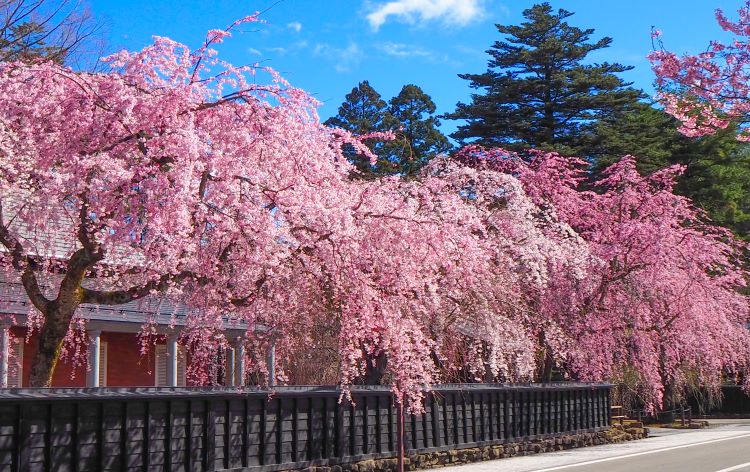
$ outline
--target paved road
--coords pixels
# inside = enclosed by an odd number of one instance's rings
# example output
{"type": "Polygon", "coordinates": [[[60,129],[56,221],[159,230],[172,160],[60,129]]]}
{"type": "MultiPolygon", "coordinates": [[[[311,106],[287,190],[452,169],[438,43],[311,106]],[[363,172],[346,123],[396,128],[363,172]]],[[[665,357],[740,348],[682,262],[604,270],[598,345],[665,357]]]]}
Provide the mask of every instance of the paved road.
{"type": "Polygon", "coordinates": [[[479,463],[447,468],[452,472],[623,472],[652,472],[750,472],[750,419],[741,420],[715,421],[710,429],[683,431],[652,428],[652,437],[644,440],[612,445],[608,445],[479,463]]]}

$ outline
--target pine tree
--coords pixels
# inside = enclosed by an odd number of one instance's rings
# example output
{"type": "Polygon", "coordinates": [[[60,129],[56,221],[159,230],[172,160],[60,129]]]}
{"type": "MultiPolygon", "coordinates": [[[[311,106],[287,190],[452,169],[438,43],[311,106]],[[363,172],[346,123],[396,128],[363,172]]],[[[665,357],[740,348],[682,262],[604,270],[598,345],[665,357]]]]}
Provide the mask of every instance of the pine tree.
{"type": "Polygon", "coordinates": [[[746,240],[750,239],[750,147],[746,145],[739,145],[735,151],[730,154],[700,156],[686,171],[679,183],[677,190],[691,198],[697,205],[706,210],[713,221],[717,224],[732,229],[736,235],[746,240]]]}
{"type": "Polygon", "coordinates": [[[432,158],[439,153],[446,152],[451,148],[447,138],[438,130],[439,120],[434,115],[436,108],[434,102],[422,89],[415,85],[405,85],[397,96],[392,98],[388,104],[382,99],[380,94],[371,87],[368,81],[363,81],[349,93],[339,109],[337,115],[327,120],[326,125],[345,129],[357,135],[361,135],[378,131],[394,131],[397,137],[394,141],[387,142],[372,140],[364,141],[379,158],[373,166],[365,156],[358,155],[352,148],[345,149],[345,155],[358,168],[360,177],[371,178],[389,175],[409,176],[414,174],[432,158]]]}
{"type": "Polygon", "coordinates": [[[421,88],[412,84],[404,86],[398,95],[389,100],[389,116],[386,121],[390,124],[392,129],[396,129],[399,139],[386,145],[387,158],[392,166],[391,172],[405,175],[413,175],[436,155],[450,150],[451,146],[447,138],[436,128],[441,124],[435,115],[436,107],[430,96],[425,93],[421,88]]]}
{"type": "Polygon", "coordinates": [[[687,137],[677,131],[678,121],[663,111],[645,103],[639,103],[633,112],[600,122],[597,129],[598,142],[594,150],[593,179],[603,169],[627,154],[636,156],[638,169],[641,174],[645,175],[674,164],[682,164],[687,168],[678,181],[677,191],[693,200],[695,204],[705,210],[715,223],[732,229],[737,235],[746,239],[750,237],[750,145],[735,140],[736,127],[729,127],[712,135],[695,138],[687,137]]]}
{"type": "MultiPolygon", "coordinates": [[[[361,135],[373,132],[383,131],[387,129],[388,123],[392,121],[389,117],[386,103],[378,92],[366,80],[361,82],[346,95],[345,100],[339,108],[337,115],[328,119],[325,123],[328,126],[345,129],[357,135],[361,135]]],[[[348,159],[355,165],[362,175],[367,176],[377,172],[370,163],[368,158],[357,153],[351,148],[345,148],[344,152],[348,159]]],[[[383,150],[384,142],[368,142],[373,152],[380,157],[385,155],[383,150]]]]}
{"type": "Polygon", "coordinates": [[[473,141],[489,146],[500,145],[517,149],[535,148],[552,149],[565,154],[588,156],[597,121],[609,116],[625,112],[636,103],[642,92],[632,88],[617,75],[632,68],[616,63],[584,64],[584,60],[592,52],[608,47],[613,40],[607,37],[591,42],[594,29],[582,29],[569,25],[566,20],[574,14],[561,8],[555,13],[549,3],[542,3],[524,11],[523,16],[529,21],[513,26],[496,25],[499,32],[505,36],[503,40],[496,41],[488,51],[491,57],[487,71],[482,74],[461,74],[461,78],[469,80],[472,88],[484,92],[473,94],[471,104],[459,103],[455,112],[445,116],[450,119],[467,120],[467,124],[459,127],[452,137],[462,142],[473,141]]]}
{"type": "Polygon", "coordinates": [[[646,103],[637,103],[630,113],[614,116],[597,123],[596,137],[597,141],[593,149],[593,159],[594,163],[592,180],[597,180],[602,170],[618,161],[625,155],[635,155],[638,170],[643,176],[671,165],[681,158],[677,155],[683,153],[686,142],[676,131],[676,121],[664,112],[646,103]]]}

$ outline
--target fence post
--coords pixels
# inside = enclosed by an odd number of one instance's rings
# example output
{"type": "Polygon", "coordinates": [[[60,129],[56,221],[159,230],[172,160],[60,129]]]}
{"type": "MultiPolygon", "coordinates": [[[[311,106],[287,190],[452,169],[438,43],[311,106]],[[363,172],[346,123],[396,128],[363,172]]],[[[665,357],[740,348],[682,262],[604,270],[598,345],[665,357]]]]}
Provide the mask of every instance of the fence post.
{"type": "Polygon", "coordinates": [[[470,402],[469,406],[471,413],[471,424],[472,442],[478,442],[477,433],[477,425],[478,421],[477,414],[475,396],[474,392],[469,393],[470,402]]]}
{"type": "MultiPolygon", "coordinates": [[[[172,426],[173,422],[172,407],[172,402],[168,401],[166,404],[166,415],[167,423],[164,432],[165,436],[164,443],[164,468],[167,472],[172,469],[172,441],[173,435],[172,426]]],[[[100,424],[104,425],[103,417],[100,424]]],[[[101,462],[100,463],[100,467],[102,467],[101,462]]],[[[102,439],[101,443],[103,443],[102,439]]],[[[102,411],[103,413],[103,406],[102,411]]]]}
{"type": "Polygon", "coordinates": [[[462,404],[459,404],[458,395],[455,391],[451,393],[452,422],[453,444],[461,444],[465,435],[462,411],[463,413],[462,404]]]}
{"type": "Polygon", "coordinates": [[[431,409],[432,407],[431,413],[433,437],[433,444],[435,447],[439,447],[443,445],[441,441],[441,431],[440,424],[441,412],[440,399],[434,392],[432,395],[431,409]]]}
{"type": "MultiPolygon", "coordinates": [[[[291,457],[291,462],[297,462],[299,459],[299,440],[298,421],[299,409],[298,400],[296,397],[292,399],[292,426],[291,457]]],[[[283,439],[283,432],[282,434],[282,441],[283,439]]]]}
{"type": "MultiPolygon", "coordinates": [[[[150,420],[151,416],[150,411],[150,402],[145,400],[144,405],[144,415],[143,446],[143,455],[142,468],[144,472],[148,472],[150,463],[150,440],[151,442],[150,433],[150,420]]],[[[76,419],[76,424],[78,424],[79,418],[76,419]]],[[[76,412],[76,416],[78,417],[78,412],[76,412]]]]}
{"type": "Polygon", "coordinates": [[[402,402],[396,402],[397,414],[397,421],[398,427],[397,438],[398,460],[398,472],[404,472],[404,462],[405,450],[404,441],[404,411],[402,402]]]}
{"type": "Polygon", "coordinates": [[[495,422],[494,422],[496,406],[496,396],[491,392],[487,395],[487,399],[486,403],[488,407],[487,413],[488,427],[488,435],[486,439],[491,441],[496,439],[495,430],[495,422]]]}
{"type": "MultiPolygon", "coordinates": [[[[128,464],[127,451],[128,427],[128,409],[129,401],[122,401],[121,428],[119,441],[120,453],[120,469],[125,471],[128,464]]],[[[186,467],[186,471],[189,471],[189,467],[186,467]]]]}
{"type": "Polygon", "coordinates": [[[250,462],[250,457],[248,444],[249,434],[250,421],[249,414],[249,400],[246,396],[243,400],[242,440],[241,443],[242,447],[241,454],[241,463],[243,467],[249,466],[250,462]]]}
{"type": "Polygon", "coordinates": [[[344,409],[349,407],[347,405],[348,400],[347,400],[336,403],[334,411],[335,431],[335,456],[340,459],[347,456],[348,446],[348,438],[345,437],[344,432],[344,409]]]}
{"type": "Polygon", "coordinates": [[[259,464],[262,465],[266,465],[267,432],[267,428],[266,424],[267,420],[268,399],[261,399],[260,423],[259,426],[259,444],[258,448],[259,464]]]}
{"type": "Polygon", "coordinates": [[[520,390],[517,397],[520,414],[519,421],[520,429],[519,433],[519,437],[526,438],[529,434],[530,427],[529,426],[529,414],[528,409],[529,405],[528,396],[527,392],[520,390]]]}

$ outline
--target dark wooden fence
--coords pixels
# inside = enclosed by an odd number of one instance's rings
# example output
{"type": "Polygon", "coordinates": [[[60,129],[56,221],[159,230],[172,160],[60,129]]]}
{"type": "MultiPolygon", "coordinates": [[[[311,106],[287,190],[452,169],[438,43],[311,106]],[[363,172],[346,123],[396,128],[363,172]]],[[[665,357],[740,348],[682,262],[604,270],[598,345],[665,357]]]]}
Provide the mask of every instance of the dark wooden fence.
{"type": "MultiPolygon", "coordinates": [[[[287,387],[272,392],[181,388],[0,390],[0,471],[172,471],[277,470],[395,456],[398,449],[398,417],[391,393],[384,387],[353,389],[353,403],[339,401],[339,391],[334,388],[312,387],[287,387]]],[[[406,452],[453,449],[497,443],[514,442],[572,433],[605,429],[610,425],[610,384],[551,384],[547,385],[445,385],[436,387],[427,397],[425,415],[405,417],[404,434],[406,452]]]]}

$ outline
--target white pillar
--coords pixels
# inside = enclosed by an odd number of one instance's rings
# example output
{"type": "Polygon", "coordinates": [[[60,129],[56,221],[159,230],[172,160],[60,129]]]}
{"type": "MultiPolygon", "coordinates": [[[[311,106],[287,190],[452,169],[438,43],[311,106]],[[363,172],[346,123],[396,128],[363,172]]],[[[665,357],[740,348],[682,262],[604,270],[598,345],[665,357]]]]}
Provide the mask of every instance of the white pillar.
{"type": "Polygon", "coordinates": [[[225,350],[226,358],[226,365],[225,386],[235,386],[236,379],[235,368],[235,352],[234,348],[230,346],[225,350]]]}
{"type": "Polygon", "coordinates": [[[90,336],[89,351],[89,366],[88,387],[100,387],[99,383],[100,371],[101,330],[93,330],[88,332],[90,336]]]}
{"type": "Polygon", "coordinates": [[[237,371],[236,386],[242,387],[245,386],[246,371],[245,360],[245,347],[243,338],[238,338],[237,343],[236,355],[238,356],[237,363],[237,371]]]}
{"type": "Polygon", "coordinates": [[[167,386],[174,387],[178,387],[178,351],[177,334],[170,334],[167,339],[167,386]]]}
{"type": "Polygon", "coordinates": [[[267,360],[268,382],[269,386],[274,386],[276,382],[275,373],[275,345],[276,344],[272,343],[269,348],[267,354],[267,360]]]}
{"type": "Polygon", "coordinates": [[[9,326],[0,323],[0,388],[8,388],[9,370],[10,340],[9,326]]]}

